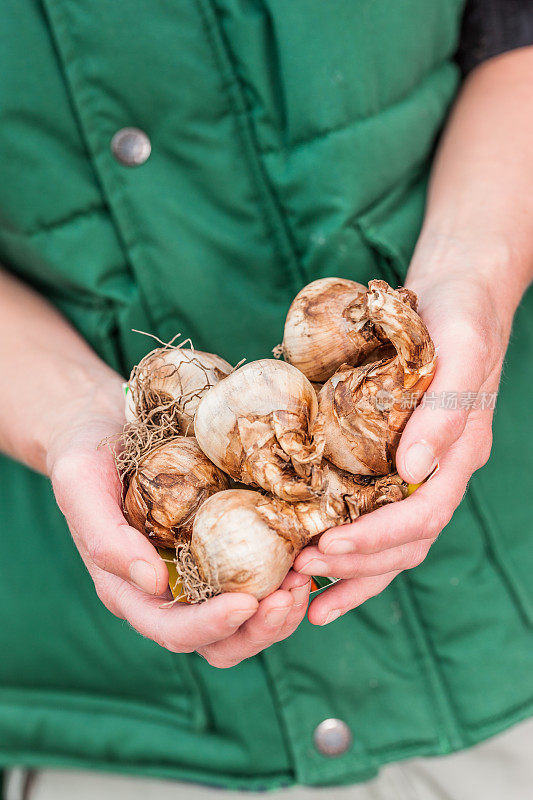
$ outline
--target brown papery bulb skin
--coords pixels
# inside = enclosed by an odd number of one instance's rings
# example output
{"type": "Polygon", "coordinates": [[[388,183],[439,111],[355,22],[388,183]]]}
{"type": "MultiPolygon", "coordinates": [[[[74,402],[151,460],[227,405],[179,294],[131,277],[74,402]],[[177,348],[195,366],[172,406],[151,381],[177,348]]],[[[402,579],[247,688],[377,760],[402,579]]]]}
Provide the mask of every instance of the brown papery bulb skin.
{"type": "Polygon", "coordinates": [[[233,489],[216,494],[203,504],[195,517],[190,545],[178,546],[176,567],[186,595],[190,602],[200,602],[214,595],[226,592],[246,592],[261,600],[280,586],[298,554],[306,544],[329,528],[347,523],[383,505],[403,499],[407,494],[407,487],[397,474],[364,483],[330,465],[327,470],[328,487],[322,496],[306,502],[290,503],[246,489],[233,489]]]}
{"type": "Polygon", "coordinates": [[[174,426],[173,434],[192,435],[194,415],[201,397],[213,386],[232,372],[232,366],[217,355],[183,347],[161,347],[152,351],[135,367],[130,377],[126,399],[126,422],[140,421],[156,425],[167,422],[170,427],[174,426]]]}
{"type": "Polygon", "coordinates": [[[148,537],[156,547],[173,547],[178,542],[189,541],[194,517],[200,505],[212,495],[228,488],[229,480],[204,454],[193,437],[177,437],[158,447],[142,459],[130,479],[124,502],[125,514],[129,523],[148,537]]]}
{"type": "MultiPolygon", "coordinates": [[[[353,522],[361,516],[388,504],[400,501],[408,496],[408,485],[395,473],[370,479],[365,485],[361,476],[357,478],[343,473],[343,492],[342,497],[348,508],[349,521],[353,522]],[[353,489],[350,485],[350,477],[356,483],[353,489]]],[[[334,491],[340,491],[337,487],[334,491]]]]}
{"type": "Polygon", "coordinates": [[[198,405],[194,423],[195,435],[201,448],[211,461],[237,481],[249,485],[260,487],[282,499],[293,502],[313,498],[321,489],[320,463],[322,458],[323,442],[319,434],[313,437],[310,432],[318,410],[317,396],[310,382],[300,371],[290,364],[270,359],[264,359],[243,365],[207,392],[198,405]]]}
{"type": "Polygon", "coordinates": [[[405,287],[395,291],[385,281],[375,280],[369,283],[368,291],[353,301],[346,311],[346,315],[356,326],[370,321],[382,339],[390,341],[394,348],[405,374],[404,387],[409,388],[420,382],[422,378],[429,377],[428,386],[434,374],[436,363],[436,354],[434,344],[425,324],[417,312],[417,298],[415,293],[405,287]]]}
{"type": "Polygon", "coordinates": [[[348,473],[325,461],[323,465],[324,475],[324,490],[321,496],[310,501],[294,504],[294,511],[311,538],[317,537],[327,529],[355,521],[360,516],[370,512],[384,505],[404,499],[408,493],[408,486],[396,473],[377,478],[365,478],[348,473]]]}
{"type": "Polygon", "coordinates": [[[401,434],[414,408],[431,381],[436,367],[436,355],[433,343],[425,325],[414,309],[416,302],[415,295],[407,290],[392,290],[384,281],[371,281],[366,295],[353,303],[349,314],[355,319],[370,319],[379,333],[390,340],[397,353],[395,357],[358,367],[342,366],[324,385],[319,395],[319,414],[315,423],[316,432],[325,439],[324,456],[336,466],[353,474],[366,475],[383,475],[395,470],[395,457],[401,434]]]}
{"type": "Polygon", "coordinates": [[[384,343],[376,336],[372,325],[366,320],[355,323],[345,315],[346,309],[367,291],[361,284],[347,279],[329,277],[317,280],[304,287],[293,300],[286,318],[283,343],[281,349],[286,361],[292,364],[305,374],[310,381],[320,383],[328,380],[343,363],[354,365],[363,363],[372,357],[378,358],[384,343]]]}
{"type": "Polygon", "coordinates": [[[204,503],[195,517],[190,545],[190,552],[198,575],[184,573],[178,557],[178,568],[185,592],[194,600],[199,588],[204,591],[204,596],[226,592],[246,592],[260,600],[278,588],[285,577],[298,553],[308,541],[308,536],[294,513],[291,505],[251,490],[233,489],[216,494],[204,503]]]}

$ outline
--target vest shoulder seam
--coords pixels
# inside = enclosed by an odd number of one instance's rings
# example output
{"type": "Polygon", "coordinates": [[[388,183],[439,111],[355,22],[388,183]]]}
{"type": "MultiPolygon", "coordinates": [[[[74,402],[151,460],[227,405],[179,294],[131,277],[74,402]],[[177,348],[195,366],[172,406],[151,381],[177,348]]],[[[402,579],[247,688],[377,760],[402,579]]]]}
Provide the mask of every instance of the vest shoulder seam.
{"type": "MultiPolygon", "coordinates": [[[[434,66],[431,70],[426,73],[420,82],[392,102],[385,105],[376,112],[345,121],[341,124],[328,127],[309,136],[297,139],[289,144],[287,151],[298,150],[319,141],[359,125],[364,125],[409,101],[415,95],[425,90],[427,84],[440,72],[444,72],[446,68],[455,68],[454,62],[448,57],[434,66]]],[[[268,146],[260,149],[263,156],[278,153],[280,148],[268,146]]]]}

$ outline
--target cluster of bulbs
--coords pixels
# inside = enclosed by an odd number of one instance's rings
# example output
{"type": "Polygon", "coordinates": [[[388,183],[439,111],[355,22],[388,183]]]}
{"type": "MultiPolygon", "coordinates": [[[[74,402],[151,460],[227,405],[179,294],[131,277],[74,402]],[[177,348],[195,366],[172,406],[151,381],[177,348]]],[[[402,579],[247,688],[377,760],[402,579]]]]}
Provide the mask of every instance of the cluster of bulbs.
{"type": "Polygon", "coordinates": [[[283,343],[275,351],[285,360],[263,359],[234,368],[218,356],[171,344],[152,351],[133,369],[127,388],[124,448],[119,458],[124,486],[124,510],[129,523],[145,534],[158,547],[172,549],[182,597],[196,603],[221,592],[242,591],[261,599],[279,587],[300,550],[327,529],[353,521],[362,514],[405,497],[408,488],[395,471],[395,455],[399,439],[416,401],[427,388],[435,372],[436,356],[433,342],[417,311],[417,297],[408,289],[393,290],[385,281],[373,280],[367,288],[348,279],[326,278],[310,283],[296,296],[287,315],[283,343]],[[407,391],[412,402],[403,402],[407,391]]]}

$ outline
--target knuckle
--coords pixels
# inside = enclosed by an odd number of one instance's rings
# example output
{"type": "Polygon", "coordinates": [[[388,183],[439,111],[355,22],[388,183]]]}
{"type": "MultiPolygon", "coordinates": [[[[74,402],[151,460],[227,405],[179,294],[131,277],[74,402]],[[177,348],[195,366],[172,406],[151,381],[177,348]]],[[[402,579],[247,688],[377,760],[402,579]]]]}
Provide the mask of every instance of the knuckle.
{"type": "Polygon", "coordinates": [[[186,645],[180,642],[176,641],[163,637],[154,637],[153,640],[159,645],[165,649],[170,652],[175,653],[189,654],[195,651],[195,648],[191,645],[186,645]]]}
{"type": "Polygon", "coordinates": [[[87,554],[91,560],[96,566],[104,571],[109,571],[110,559],[110,555],[107,549],[105,540],[101,537],[92,537],[90,541],[86,543],[87,554]]]}
{"type": "Polygon", "coordinates": [[[111,595],[99,584],[95,584],[95,588],[97,596],[101,603],[116,617],[120,619],[124,619],[120,604],[117,600],[115,596],[111,595]]]}
{"type": "Polygon", "coordinates": [[[485,438],[483,440],[481,444],[476,463],[475,469],[479,469],[484,466],[488,461],[491,453],[492,447],[492,431],[489,431],[485,438]]]}
{"type": "MultiPolygon", "coordinates": [[[[255,650],[264,649],[272,644],[274,638],[273,633],[262,633],[264,634],[251,635],[247,635],[247,643],[251,648],[255,650]]],[[[277,630],[276,628],[273,630],[277,630]]]]}
{"type": "Polygon", "coordinates": [[[430,548],[431,542],[418,542],[414,547],[408,559],[406,569],[411,569],[416,567],[420,565],[426,558],[430,548]]]}
{"type": "Polygon", "coordinates": [[[486,363],[490,355],[490,347],[491,333],[483,323],[483,320],[476,320],[468,318],[456,323],[454,333],[457,344],[475,360],[480,360],[480,363],[486,363]]]}
{"type": "Polygon", "coordinates": [[[434,539],[438,536],[442,529],[445,528],[452,517],[452,510],[440,503],[435,505],[431,511],[428,528],[429,538],[434,539]]]}
{"type": "Polygon", "coordinates": [[[463,432],[465,427],[467,416],[466,410],[462,409],[445,411],[439,426],[440,430],[440,437],[445,449],[459,438],[463,432]]]}
{"type": "Polygon", "coordinates": [[[336,574],[330,577],[337,577],[343,579],[350,579],[366,574],[367,560],[369,555],[372,559],[374,553],[370,553],[366,555],[356,555],[342,562],[341,566],[336,570],[336,574]]]}
{"type": "Polygon", "coordinates": [[[74,451],[67,451],[56,459],[52,468],[50,476],[55,493],[61,495],[67,493],[77,479],[80,469],[84,469],[84,459],[82,455],[74,451]]]}
{"type": "Polygon", "coordinates": [[[428,535],[426,538],[435,539],[440,533],[450,520],[453,512],[452,510],[442,504],[437,504],[431,511],[428,525],[426,531],[428,535]]]}
{"type": "Polygon", "coordinates": [[[167,626],[161,617],[155,616],[150,626],[150,630],[147,633],[148,637],[160,646],[170,652],[177,653],[192,652],[194,648],[187,649],[183,642],[180,641],[178,637],[174,637],[170,635],[167,626]]]}
{"type": "Polygon", "coordinates": [[[417,515],[417,538],[422,540],[425,539],[435,539],[441,531],[450,520],[452,513],[448,506],[442,503],[431,504],[420,498],[420,504],[417,515]]]}
{"type": "Polygon", "coordinates": [[[434,522],[435,516],[435,508],[430,505],[427,501],[420,497],[418,498],[417,515],[417,527],[420,532],[422,532],[422,535],[427,536],[434,522]]]}
{"type": "Polygon", "coordinates": [[[126,585],[119,585],[112,591],[103,584],[97,583],[96,588],[97,594],[103,604],[116,616],[120,619],[128,620],[128,600],[127,602],[128,588],[126,585]]]}
{"type": "MultiPolygon", "coordinates": [[[[374,530],[364,535],[364,537],[359,537],[357,541],[358,556],[368,556],[392,548],[397,544],[396,539],[398,534],[397,530],[392,528],[386,528],[377,535],[374,530]]],[[[356,575],[360,566],[354,556],[354,560],[352,564],[354,576],[356,575]]]]}
{"type": "Polygon", "coordinates": [[[64,456],[57,460],[52,469],[50,476],[51,481],[55,497],[58,505],[63,512],[66,506],[67,508],[70,497],[73,476],[75,473],[75,469],[72,464],[73,460],[71,455],[64,456]]]}

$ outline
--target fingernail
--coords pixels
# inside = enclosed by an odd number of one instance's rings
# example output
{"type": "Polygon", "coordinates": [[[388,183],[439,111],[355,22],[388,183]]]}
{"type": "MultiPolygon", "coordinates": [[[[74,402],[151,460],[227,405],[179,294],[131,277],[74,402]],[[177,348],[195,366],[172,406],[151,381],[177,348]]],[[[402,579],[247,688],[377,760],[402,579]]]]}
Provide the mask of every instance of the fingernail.
{"type": "Polygon", "coordinates": [[[427,479],[426,483],[428,482],[436,476],[439,471],[440,467],[439,463],[438,461],[427,479]]]}
{"type": "Polygon", "coordinates": [[[328,569],[326,562],[319,559],[312,559],[306,564],[302,567],[298,567],[298,572],[308,575],[321,575],[326,576],[328,569]]]}
{"type": "Polygon", "coordinates": [[[404,460],[407,476],[412,483],[420,483],[427,477],[437,464],[437,460],[432,450],[425,442],[421,441],[414,444],[408,449],[404,460]]]}
{"type": "Polygon", "coordinates": [[[305,585],[294,588],[290,590],[293,597],[295,606],[300,606],[308,601],[308,595],[310,587],[310,580],[305,585]]]}
{"type": "Polygon", "coordinates": [[[266,614],[266,621],[269,626],[273,627],[277,627],[281,625],[285,620],[289,612],[291,607],[284,606],[273,609],[266,614]]]}
{"type": "Polygon", "coordinates": [[[330,555],[341,555],[353,553],[355,552],[355,548],[353,543],[348,540],[341,540],[335,539],[326,545],[324,550],[325,554],[330,555]]]}
{"type": "Polygon", "coordinates": [[[230,626],[235,627],[239,626],[245,622],[253,613],[251,609],[242,609],[238,610],[234,610],[227,615],[227,622],[230,626]]]}
{"type": "Polygon", "coordinates": [[[147,562],[142,560],[135,560],[130,566],[129,574],[130,576],[130,580],[140,589],[150,594],[156,594],[157,588],[157,577],[156,572],[153,566],[147,562]]]}
{"type": "Polygon", "coordinates": [[[341,610],[339,609],[335,609],[331,611],[330,611],[327,616],[325,620],[325,621],[321,624],[326,625],[332,622],[336,619],[341,615],[341,610]]]}

